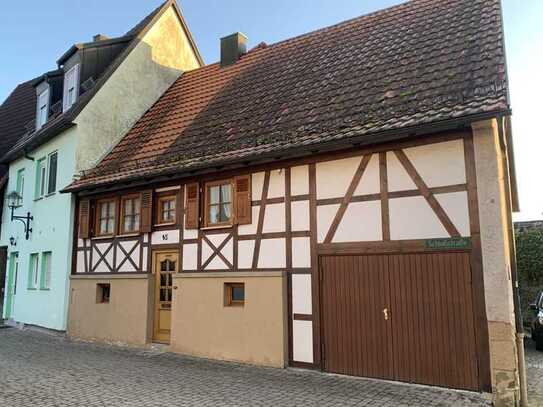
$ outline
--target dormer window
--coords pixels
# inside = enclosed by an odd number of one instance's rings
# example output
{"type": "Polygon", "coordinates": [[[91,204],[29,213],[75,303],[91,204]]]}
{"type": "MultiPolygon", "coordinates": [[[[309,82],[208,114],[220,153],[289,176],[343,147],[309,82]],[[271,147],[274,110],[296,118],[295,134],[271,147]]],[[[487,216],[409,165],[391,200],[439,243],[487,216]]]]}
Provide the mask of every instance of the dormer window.
{"type": "Polygon", "coordinates": [[[67,110],[76,102],[78,97],[79,69],[79,63],[71,68],[65,73],[64,82],[63,108],[63,112],[67,110]]]}
{"type": "Polygon", "coordinates": [[[38,96],[36,122],[36,128],[39,129],[47,122],[49,109],[49,88],[45,88],[38,96]]]}

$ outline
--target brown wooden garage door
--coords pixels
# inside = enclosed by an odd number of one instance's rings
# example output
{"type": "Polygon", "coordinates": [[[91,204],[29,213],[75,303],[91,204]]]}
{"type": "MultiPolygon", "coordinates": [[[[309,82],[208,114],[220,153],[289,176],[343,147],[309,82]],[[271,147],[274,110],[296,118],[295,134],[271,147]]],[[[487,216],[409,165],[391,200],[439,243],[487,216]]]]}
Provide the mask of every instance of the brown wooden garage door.
{"type": "Polygon", "coordinates": [[[469,258],[468,253],[432,253],[426,254],[371,255],[357,256],[321,256],[321,304],[324,369],[330,372],[474,390],[478,389],[476,349],[469,258]]]}

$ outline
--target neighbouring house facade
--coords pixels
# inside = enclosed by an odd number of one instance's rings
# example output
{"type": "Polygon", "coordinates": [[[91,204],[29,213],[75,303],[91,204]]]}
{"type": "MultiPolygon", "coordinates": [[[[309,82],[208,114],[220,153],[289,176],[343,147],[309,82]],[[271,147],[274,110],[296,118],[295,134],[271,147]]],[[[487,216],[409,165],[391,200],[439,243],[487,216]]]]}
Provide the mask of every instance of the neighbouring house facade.
{"type": "Polygon", "coordinates": [[[64,190],[75,194],[77,203],[68,325],[69,336],[144,346],[153,342],[168,343],[173,352],[277,367],[298,366],[345,374],[420,383],[492,393],[496,405],[517,405],[520,397],[523,353],[518,346],[511,213],[517,206],[500,2],[496,0],[448,1],[416,0],[272,45],[261,44],[247,52],[245,36],[238,33],[221,39],[221,61],[183,74],[99,163],[64,190]]]}
{"type": "MultiPolygon", "coordinates": [[[[9,151],[26,132],[26,125],[35,120],[36,106],[36,93],[31,80],[22,83],[17,86],[0,106],[0,155],[3,155],[9,151]]],[[[4,284],[6,276],[7,252],[7,246],[0,246],[0,315],[3,315],[5,293],[6,295],[4,284]]],[[[6,189],[8,182],[8,168],[4,165],[0,165],[0,211],[2,213],[5,201],[6,189]]]]}
{"type": "Polygon", "coordinates": [[[28,130],[3,157],[2,162],[9,166],[7,188],[10,198],[3,210],[0,245],[8,247],[3,318],[18,324],[30,324],[57,330],[66,330],[74,223],[75,197],[58,192],[73,181],[74,176],[96,164],[157,99],[183,72],[200,66],[202,61],[175,2],[169,0],[164,3],[123,36],[115,38],[96,35],[91,43],[75,44],[57,61],[58,68],[33,80],[34,114],[30,123],[24,122],[28,130]]]}

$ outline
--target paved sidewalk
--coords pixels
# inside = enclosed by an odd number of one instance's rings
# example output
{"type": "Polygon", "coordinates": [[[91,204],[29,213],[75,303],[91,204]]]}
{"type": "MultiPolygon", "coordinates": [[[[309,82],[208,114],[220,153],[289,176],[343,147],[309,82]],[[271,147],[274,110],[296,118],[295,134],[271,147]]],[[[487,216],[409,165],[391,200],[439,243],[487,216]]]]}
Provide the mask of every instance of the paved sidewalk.
{"type": "Polygon", "coordinates": [[[535,344],[529,337],[525,341],[525,352],[526,366],[528,381],[528,398],[530,407],[543,407],[543,352],[537,351],[535,349],[535,344]]]}
{"type": "Polygon", "coordinates": [[[154,350],[142,350],[70,341],[60,337],[28,330],[0,329],[0,406],[12,407],[23,406],[87,406],[283,406],[458,406],[490,406],[481,395],[435,388],[332,375],[302,370],[262,368],[190,358],[154,350]]]}

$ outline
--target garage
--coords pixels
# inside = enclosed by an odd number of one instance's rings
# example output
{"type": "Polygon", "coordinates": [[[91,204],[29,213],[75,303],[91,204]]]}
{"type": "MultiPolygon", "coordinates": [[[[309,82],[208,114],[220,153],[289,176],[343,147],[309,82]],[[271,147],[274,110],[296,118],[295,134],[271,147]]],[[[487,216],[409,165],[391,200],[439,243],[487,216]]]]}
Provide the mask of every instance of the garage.
{"type": "Polygon", "coordinates": [[[320,269],[322,352],[324,370],[335,373],[473,390],[479,389],[469,253],[461,252],[325,256],[320,257],[320,269]]]}

